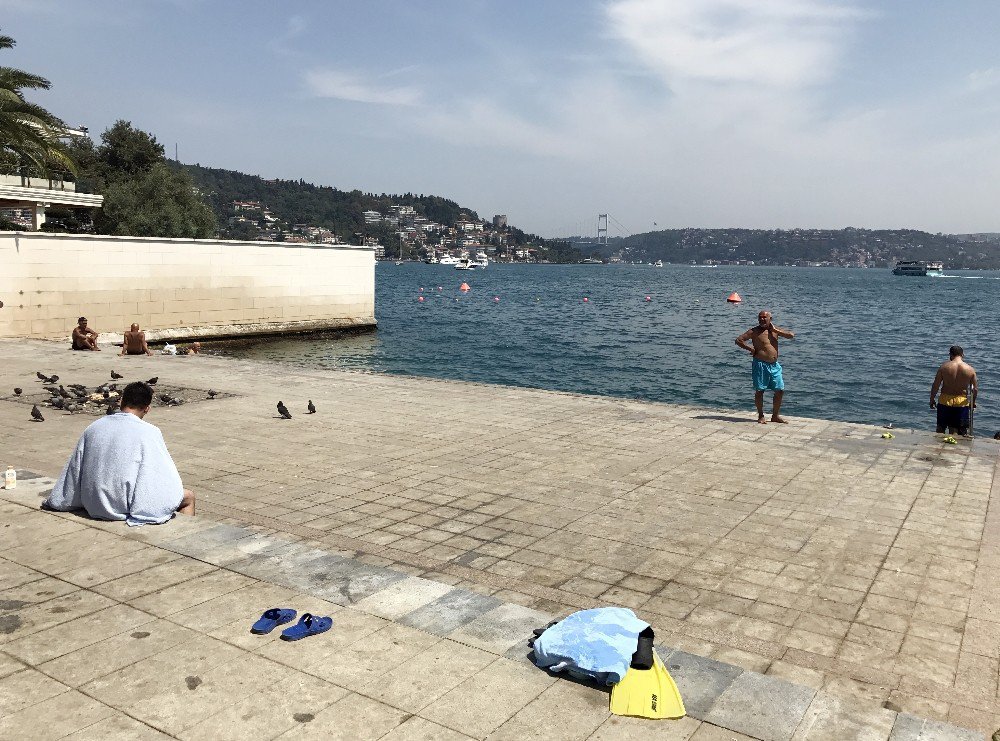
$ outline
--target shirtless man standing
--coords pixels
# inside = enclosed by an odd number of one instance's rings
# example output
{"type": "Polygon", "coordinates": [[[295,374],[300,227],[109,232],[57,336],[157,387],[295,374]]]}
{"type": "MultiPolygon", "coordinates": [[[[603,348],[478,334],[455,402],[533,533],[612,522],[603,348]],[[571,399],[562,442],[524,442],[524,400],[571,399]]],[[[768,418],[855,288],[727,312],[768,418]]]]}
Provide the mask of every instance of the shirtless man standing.
{"type": "Polygon", "coordinates": [[[956,433],[963,436],[968,436],[970,431],[971,408],[975,408],[978,391],[978,381],[975,369],[965,362],[963,347],[955,345],[949,349],[950,360],[940,365],[933,382],[930,394],[930,408],[937,410],[937,433],[956,433]]]}
{"type": "Polygon", "coordinates": [[[98,333],[92,329],[88,328],[88,320],[84,317],[79,317],[78,322],[78,326],[73,329],[72,336],[72,346],[73,350],[93,351],[98,351],[102,350],[96,344],[98,333]]]}
{"type": "Polygon", "coordinates": [[[758,316],[758,325],[750,329],[735,339],[737,346],[753,355],[752,368],[752,376],[755,393],[755,402],[758,413],[758,424],[766,424],[763,406],[764,390],[774,390],[772,417],[770,421],[777,423],[787,423],[779,414],[783,395],[784,386],[781,366],[778,362],[778,338],[793,339],[794,333],[774,326],[771,321],[771,312],[761,311],[758,316]]]}
{"type": "Polygon", "coordinates": [[[144,332],[140,331],[138,324],[132,323],[129,332],[124,333],[124,340],[122,348],[121,355],[142,355],[140,354],[153,355],[147,344],[144,332]]]}

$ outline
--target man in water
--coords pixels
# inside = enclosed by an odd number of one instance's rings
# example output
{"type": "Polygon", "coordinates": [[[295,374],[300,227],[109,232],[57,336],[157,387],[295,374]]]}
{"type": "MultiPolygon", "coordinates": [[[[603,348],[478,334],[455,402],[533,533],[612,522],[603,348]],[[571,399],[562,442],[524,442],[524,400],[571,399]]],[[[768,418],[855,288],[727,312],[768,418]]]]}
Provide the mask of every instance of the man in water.
{"type": "Polygon", "coordinates": [[[149,411],[153,396],[153,389],[144,382],[134,382],[124,388],[120,402],[121,410],[113,415],[103,415],[85,430],[43,508],[61,511],[84,509],[92,518],[104,520],[125,520],[130,526],[165,523],[177,513],[195,515],[195,496],[185,489],[159,429],[142,420],[149,411]]]}
{"type": "Polygon", "coordinates": [[[96,342],[98,333],[88,327],[88,320],[84,317],[78,317],[78,326],[73,329],[72,336],[72,349],[86,351],[101,351],[96,342]]]}
{"type": "Polygon", "coordinates": [[[200,342],[195,341],[187,350],[186,355],[195,355],[200,354],[201,348],[200,342]]]}
{"type": "Polygon", "coordinates": [[[140,330],[138,323],[132,323],[129,331],[125,332],[121,355],[142,355],[140,354],[153,355],[147,344],[144,332],[140,330]]]}
{"type": "Polygon", "coordinates": [[[752,378],[755,391],[755,402],[758,413],[758,424],[766,424],[763,404],[764,390],[774,390],[771,421],[777,423],[786,423],[784,419],[779,416],[784,387],[781,365],[777,362],[778,356],[778,338],[791,339],[795,336],[792,332],[773,326],[771,312],[761,311],[758,316],[758,325],[749,329],[735,340],[737,346],[753,355],[752,368],[752,378]]]}
{"type": "Polygon", "coordinates": [[[955,433],[967,437],[970,431],[971,409],[975,408],[978,391],[978,381],[975,369],[964,361],[964,348],[956,345],[949,349],[950,359],[939,367],[933,382],[930,394],[930,408],[937,410],[937,433],[955,433]]]}

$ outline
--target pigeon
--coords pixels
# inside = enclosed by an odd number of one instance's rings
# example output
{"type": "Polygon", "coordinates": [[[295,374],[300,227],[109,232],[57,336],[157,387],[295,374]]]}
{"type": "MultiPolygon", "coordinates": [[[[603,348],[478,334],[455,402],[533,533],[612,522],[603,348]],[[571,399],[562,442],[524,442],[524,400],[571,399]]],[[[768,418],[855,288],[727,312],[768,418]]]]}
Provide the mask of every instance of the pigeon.
{"type": "Polygon", "coordinates": [[[62,409],[65,404],[64,400],[58,396],[53,396],[49,403],[55,408],[58,409],[62,409]]]}
{"type": "Polygon", "coordinates": [[[154,377],[150,379],[146,382],[151,386],[155,386],[156,385],[158,381],[158,377],[154,377]]]}
{"type": "Polygon", "coordinates": [[[283,418],[287,419],[291,419],[292,415],[282,401],[277,402],[277,409],[279,413],[283,418]]]}
{"type": "Polygon", "coordinates": [[[36,372],[36,376],[39,380],[44,381],[46,381],[47,377],[46,375],[40,372],[36,372]]]}
{"type": "Polygon", "coordinates": [[[39,422],[43,422],[44,418],[42,414],[37,405],[33,405],[31,411],[31,415],[32,419],[39,422]]]}
{"type": "Polygon", "coordinates": [[[47,391],[53,395],[59,395],[59,387],[52,385],[47,385],[42,388],[47,391]]]}
{"type": "Polygon", "coordinates": [[[58,394],[63,398],[69,398],[70,394],[64,389],[62,385],[60,385],[58,390],[58,394]]]}
{"type": "Polygon", "coordinates": [[[307,412],[308,414],[312,414],[316,413],[316,408],[311,399],[310,401],[309,399],[307,407],[307,412]]]}
{"type": "Polygon", "coordinates": [[[68,388],[75,389],[87,389],[85,388],[87,387],[82,384],[66,384],[68,388]]]}
{"type": "Polygon", "coordinates": [[[59,381],[59,375],[53,375],[45,379],[46,383],[53,384],[59,381]]]}
{"type": "Polygon", "coordinates": [[[123,378],[125,377],[121,374],[116,373],[112,368],[110,376],[111,375],[111,380],[118,380],[123,378]]]}
{"type": "Polygon", "coordinates": [[[214,399],[218,393],[218,392],[212,389],[211,389],[207,391],[207,394],[209,399],[214,399]]]}
{"type": "Polygon", "coordinates": [[[64,405],[64,409],[69,413],[73,413],[79,410],[80,408],[78,405],[72,402],[68,402],[64,405]]]}
{"type": "Polygon", "coordinates": [[[102,395],[105,400],[108,400],[110,397],[110,393],[108,390],[104,390],[102,395]]]}
{"type": "Polygon", "coordinates": [[[16,386],[13,390],[15,396],[20,396],[22,393],[22,389],[16,386]]]}
{"type": "Polygon", "coordinates": [[[111,403],[107,408],[106,415],[111,415],[117,413],[119,408],[117,403],[111,403]]]}
{"type": "Polygon", "coordinates": [[[158,394],[158,398],[162,403],[169,404],[174,400],[166,393],[158,394]]]}

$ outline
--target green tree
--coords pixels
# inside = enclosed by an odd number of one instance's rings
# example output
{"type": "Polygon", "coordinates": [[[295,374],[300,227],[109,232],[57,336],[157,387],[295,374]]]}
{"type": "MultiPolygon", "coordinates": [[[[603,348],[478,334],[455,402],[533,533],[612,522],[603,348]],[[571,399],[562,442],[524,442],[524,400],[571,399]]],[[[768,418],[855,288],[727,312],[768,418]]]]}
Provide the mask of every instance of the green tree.
{"type": "Polygon", "coordinates": [[[104,206],[94,219],[96,232],[117,235],[172,237],[181,238],[209,238],[215,235],[215,216],[196,191],[191,177],[187,173],[167,166],[163,146],[157,142],[155,136],[133,127],[131,122],[120,120],[102,134],[101,143],[96,149],[80,144],[81,159],[89,164],[82,178],[87,186],[104,194],[104,206]]]}
{"type": "Polygon", "coordinates": [[[147,171],[133,177],[120,179],[110,184],[105,191],[103,208],[95,223],[99,232],[120,235],[189,238],[211,238],[215,232],[215,219],[210,209],[200,200],[189,177],[172,170],[164,163],[156,163],[147,171]]]}
{"type": "MultiPolygon", "coordinates": [[[[25,90],[48,90],[52,84],[41,76],[11,67],[0,66],[0,151],[14,157],[19,171],[25,174],[36,174],[49,175],[54,172],[75,171],[75,166],[68,154],[67,147],[60,139],[66,128],[62,120],[39,105],[25,99],[25,90]]],[[[12,37],[0,34],[0,50],[11,49],[17,44],[12,37]]]]}

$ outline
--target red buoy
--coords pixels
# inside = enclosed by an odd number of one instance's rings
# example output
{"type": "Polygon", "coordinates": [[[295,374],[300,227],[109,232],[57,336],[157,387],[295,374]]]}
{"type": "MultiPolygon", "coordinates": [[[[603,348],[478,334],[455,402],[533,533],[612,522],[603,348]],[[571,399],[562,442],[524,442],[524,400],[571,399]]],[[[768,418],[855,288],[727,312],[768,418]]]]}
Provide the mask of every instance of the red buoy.
{"type": "Polygon", "coordinates": [[[727,302],[734,303],[738,303],[742,302],[742,299],[737,292],[733,291],[727,299],[727,302]]]}
{"type": "Polygon", "coordinates": [[[588,297],[584,297],[583,300],[583,302],[589,302],[589,298],[588,297]]]}
{"type": "Polygon", "coordinates": [[[460,287],[459,290],[463,292],[466,292],[470,290],[470,286],[465,282],[463,282],[460,287]]]}

